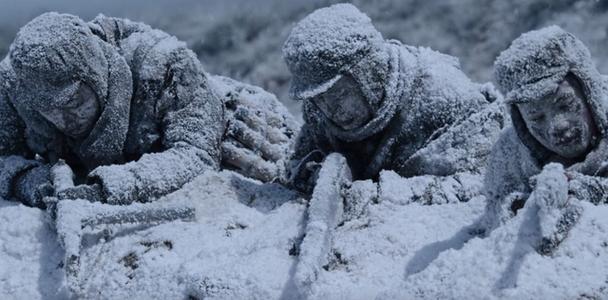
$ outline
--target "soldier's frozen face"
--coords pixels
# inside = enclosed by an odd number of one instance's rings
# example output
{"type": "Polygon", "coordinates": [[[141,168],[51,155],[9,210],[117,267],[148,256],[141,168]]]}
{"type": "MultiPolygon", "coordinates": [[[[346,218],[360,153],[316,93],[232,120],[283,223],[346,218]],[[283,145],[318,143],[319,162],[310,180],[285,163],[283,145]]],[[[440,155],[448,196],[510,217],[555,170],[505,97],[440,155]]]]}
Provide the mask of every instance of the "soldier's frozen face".
{"type": "Polygon", "coordinates": [[[84,83],[80,83],[78,87],[61,108],[53,107],[45,108],[40,110],[41,115],[56,127],[60,131],[66,135],[75,138],[79,138],[86,137],[91,131],[98,119],[101,113],[100,103],[95,93],[90,86],[84,83]]]}
{"type": "Polygon", "coordinates": [[[372,110],[357,83],[352,77],[345,75],[338,81],[327,91],[311,99],[319,108],[326,117],[338,126],[345,130],[349,130],[361,127],[371,119],[372,115],[372,110]]]}
{"type": "Polygon", "coordinates": [[[531,103],[525,103],[517,105],[529,131],[541,144],[558,155],[567,158],[575,158],[586,154],[592,145],[592,141],[597,132],[592,116],[579,83],[573,76],[569,75],[559,86],[556,92],[531,103]]]}

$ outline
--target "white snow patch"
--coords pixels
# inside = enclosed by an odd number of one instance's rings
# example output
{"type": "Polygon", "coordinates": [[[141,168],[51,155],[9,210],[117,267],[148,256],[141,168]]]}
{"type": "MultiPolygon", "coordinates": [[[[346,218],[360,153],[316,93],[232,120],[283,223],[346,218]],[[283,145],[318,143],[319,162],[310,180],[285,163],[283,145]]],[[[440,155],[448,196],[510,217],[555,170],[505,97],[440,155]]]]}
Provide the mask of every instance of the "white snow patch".
{"type": "MultiPolygon", "coordinates": [[[[516,217],[484,239],[470,236],[471,227],[483,213],[485,204],[483,197],[476,197],[466,203],[451,203],[439,205],[419,205],[390,193],[391,201],[379,193],[377,201],[369,202],[363,215],[347,221],[335,230],[329,262],[321,271],[311,290],[310,299],[331,299],[418,298],[427,299],[506,298],[510,299],[549,298],[605,297],[607,292],[608,256],[608,207],[582,203],[583,213],[579,221],[552,257],[538,255],[532,246],[540,234],[537,206],[526,206],[516,217]]],[[[208,172],[161,201],[189,199],[198,208],[195,222],[174,222],[145,228],[135,226],[116,228],[106,237],[91,235],[83,242],[82,265],[86,297],[119,299],[156,298],[180,299],[188,295],[213,299],[287,299],[295,297],[294,274],[303,233],[306,205],[298,195],[275,184],[263,184],[226,171],[221,173],[208,172]]],[[[0,200],[0,299],[61,299],[66,297],[61,266],[63,252],[40,210],[0,200]]]]}

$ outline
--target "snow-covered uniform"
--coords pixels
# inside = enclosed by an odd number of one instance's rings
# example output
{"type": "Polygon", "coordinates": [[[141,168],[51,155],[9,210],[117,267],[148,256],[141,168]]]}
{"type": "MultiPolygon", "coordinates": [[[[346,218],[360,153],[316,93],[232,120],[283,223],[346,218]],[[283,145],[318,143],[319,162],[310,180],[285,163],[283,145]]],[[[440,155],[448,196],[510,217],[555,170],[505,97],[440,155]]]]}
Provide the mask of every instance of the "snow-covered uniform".
{"type": "MultiPolygon", "coordinates": [[[[0,64],[0,198],[14,199],[17,191],[32,193],[38,183],[47,178],[49,165],[59,158],[65,159],[76,172],[88,176],[88,180],[100,183],[108,203],[126,204],[135,201],[146,201],[175,190],[206,169],[218,169],[220,164],[220,144],[224,128],[222,101],[210,90],[207,76],[195,54],[174,37],[143,24],[121,19],[99,16],[87,24],[77,17],[65,14],[46,13],[31,21],[20,30],[7,56],[0,64]],[[62,134],[36,111],[36,107],[61,107],[62,95],[79,83],[89,84],[100,102],[101,114],[89,135],[78,141],[62,134]]],[[[33,206],[40,203],[28,203],[31,199],[19,199],[33,206]]]]}
{"type": "MultiPolygon", "coordinates": [[[[284,58],[293,76],[291,92],[293,98],[303,100],[304,123],[297,141],[293,161],[296,171],[300,161],[307,161],[314,155],[321,158],[332,152],[339,152],[345,156],[352,171],[353,179],[376,179],[381,170],[393,170],[402,176],[432,175],[447,176],[466,171],[481,172],[490,149],[502,126],[503,116],[498,106],[487,106],[490,102],[500,97],[489,84],[484,85],[473,83],[461,70],[457,59],[427,48],[406,46],[394,40],[386,41],[374,27],[368,17],[351,4],[339,4],[317,10],[298,23],[291,32],[283,48],[284,58]],[[345,130],[331,122],[310,98],[326,91],[345,74],[352,76],[359,85],[374,114],[372,120],[357,129],[345,130]],[[473,118],[479,124],[468,124],[468,130],[455,134],[452,129],[451,137],[440,138],[450,126],[455,125],[472,115],[486,109],[486,116],[473,118]],[[473,138],[482,139],[481,147],[460,151],[449,158],[434,150],[472,146],[473,138]],[[439,139],[442,144],[430,144],[439,139]]],[[[294,185],[300,185],[305,181],[297,178],[294,185]]]]}
{"type": "MultiPolygon", "coordinates": [[[[497,83],[504,94],[513,125],[504,130],[494,147],[487,166],[484,182],[484,188],[488,203],[486,226],[491,230],[508,220],[525,201],[533,190],[531,178],[540,173],[545,165],[551,162],[556,155],[535,139],[529,131],[516,104],[539,100],[555,91],[568,74],[572,74],[581,83],[582,91],[600,135],[599,139],[605,139],[608,132],[608,91],[605,78],[597,71],[587,47],[573,35],[556,26],[552,26],[524,34],[515,40],[508,49],[502,52],[495,62],[495,75],[497,83]]],[[[608,193],[608,182],[603,178],[602,169],[593,170],[583,173],[566,169],[569,175],[568,192],[577,199],[598,203],[606,201],[608,193]]],[[[603,160],[597,166],[608,160],[608,153],[595,153],[596,159],[603,160]]],[[[591,152],[606,151],[606,149],[597,147],[591,152]]]]}

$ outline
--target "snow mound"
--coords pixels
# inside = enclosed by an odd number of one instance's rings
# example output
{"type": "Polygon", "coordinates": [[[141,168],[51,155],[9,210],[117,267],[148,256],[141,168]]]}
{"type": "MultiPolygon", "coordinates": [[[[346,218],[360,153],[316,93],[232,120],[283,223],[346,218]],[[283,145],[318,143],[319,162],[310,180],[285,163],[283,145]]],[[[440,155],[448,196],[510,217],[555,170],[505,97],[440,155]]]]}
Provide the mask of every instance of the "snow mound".
{"type": "Polygon", "coordinates": [[[435,299],[541,299],[605,299],[608,294],[608,220],[604,217],[608,212],[608,207],[597,206],[587,203],[582,203],[585,211],[566,239],[552,256],[539,255],[532,246],[538,242],[541,231],[536,208],[532,205],[504,226],[497,229],[486,239],[472,239],[462,249],[445,251],[429,266],[422,272],[409,276],[404,284],[392,291],[384,294],[380,299],[412,298],[435,299]]]}
{"type": "Polygon", "coordinates": [[[56,234],[46,225],[43,211],[0,199],[0,239],[0,299],[57,299],[66,298],[65,289],[62,288],[63,282],[63,272],[61,268],[63,257],[63,251],[57,241],[56,234]]]}
{"type": "MultiPolygon", "coordinates": [[[[535,298],[601,298],[607,295],[608,253],[608,207],[582,203],[583,211],[579,222],[552,256],[541,256],[533,248],[540,235],[537,205],[526,206],[516,217],[484,239],[475,236],[474,225],[484,212],[485,200],[479,196],[467,202],[425,205],[402,198],[392,189],[391,193],[380,191],[364,212],[339,225],[335,231],[329,258],[305,296],[311,299],[398,299],[535,298]]],[[[208,299],[289,299],[297,298],[294,276],[303,236],[307,205],[298,195],[275,184],[262,184],[231,172],[206,172],[184,188],[158,201],[191,201],[197,209],[196,221],[190,222],[179,221],[148,227],[122,225],[107,232],[89,234],[83,239],[82,266],[84,295],[88,298],[132,299],[145,298],[181,299],[189,296],[208,299]]],[[[62,260],[63,252],[40,210],[0,200],[0,299],[62,299],[66,297],[62,260]]],[[[385,175],[382,185],[400,185],[403,179],[385,175]]],[[[402,197],[411,197],[413,193],[403,193],[402,197]]]]}

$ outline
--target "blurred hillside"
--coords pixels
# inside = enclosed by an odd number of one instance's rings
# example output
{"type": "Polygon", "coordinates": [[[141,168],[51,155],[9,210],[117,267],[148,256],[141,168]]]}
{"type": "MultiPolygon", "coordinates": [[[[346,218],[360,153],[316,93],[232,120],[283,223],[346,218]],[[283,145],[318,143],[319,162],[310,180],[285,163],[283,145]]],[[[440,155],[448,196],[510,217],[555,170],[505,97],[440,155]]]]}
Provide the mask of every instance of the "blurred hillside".
{"type": "MultiPolygon", "coordinates": [[[[342,1],[326,0],[297,1],[293,0],[270,0],[256,1],[236,0],[226,1],[162,0],[106,1],[96,0],[84,2],[69,0],[55,2],[3,0],[3,7],[10,8],[0,13],[0,54],[4,55],[18,28],[41,12],[52,10],[77,14],[87,20],[99,13],[142,21],[167,31],[188,42],[192,49],[197,53],[209,72],[225,75],[261,86],[277,95],[294,113],[298,113],[298,103],[289,100],[286,92],[290,77],[281,57],[281,46],[293,24],[315,9],[342,1]]],[[[590,48],[602,73],[608,72],[608,54],[606,38],[608,30],[608,0],[524,0],[502,1],[460,0],[429,1],[425,0],[378,0],[374,1],[354,0],[352,2],[369,15],[386,38],[398,39],[407,44],[427,46],[439,51],[459,57],[466,73],[478,81],[491,81],[492,65],[495,56],[507,47],[512,40],[524,32],[552,24],[557,24],[581,38],[590,48]]]]}

